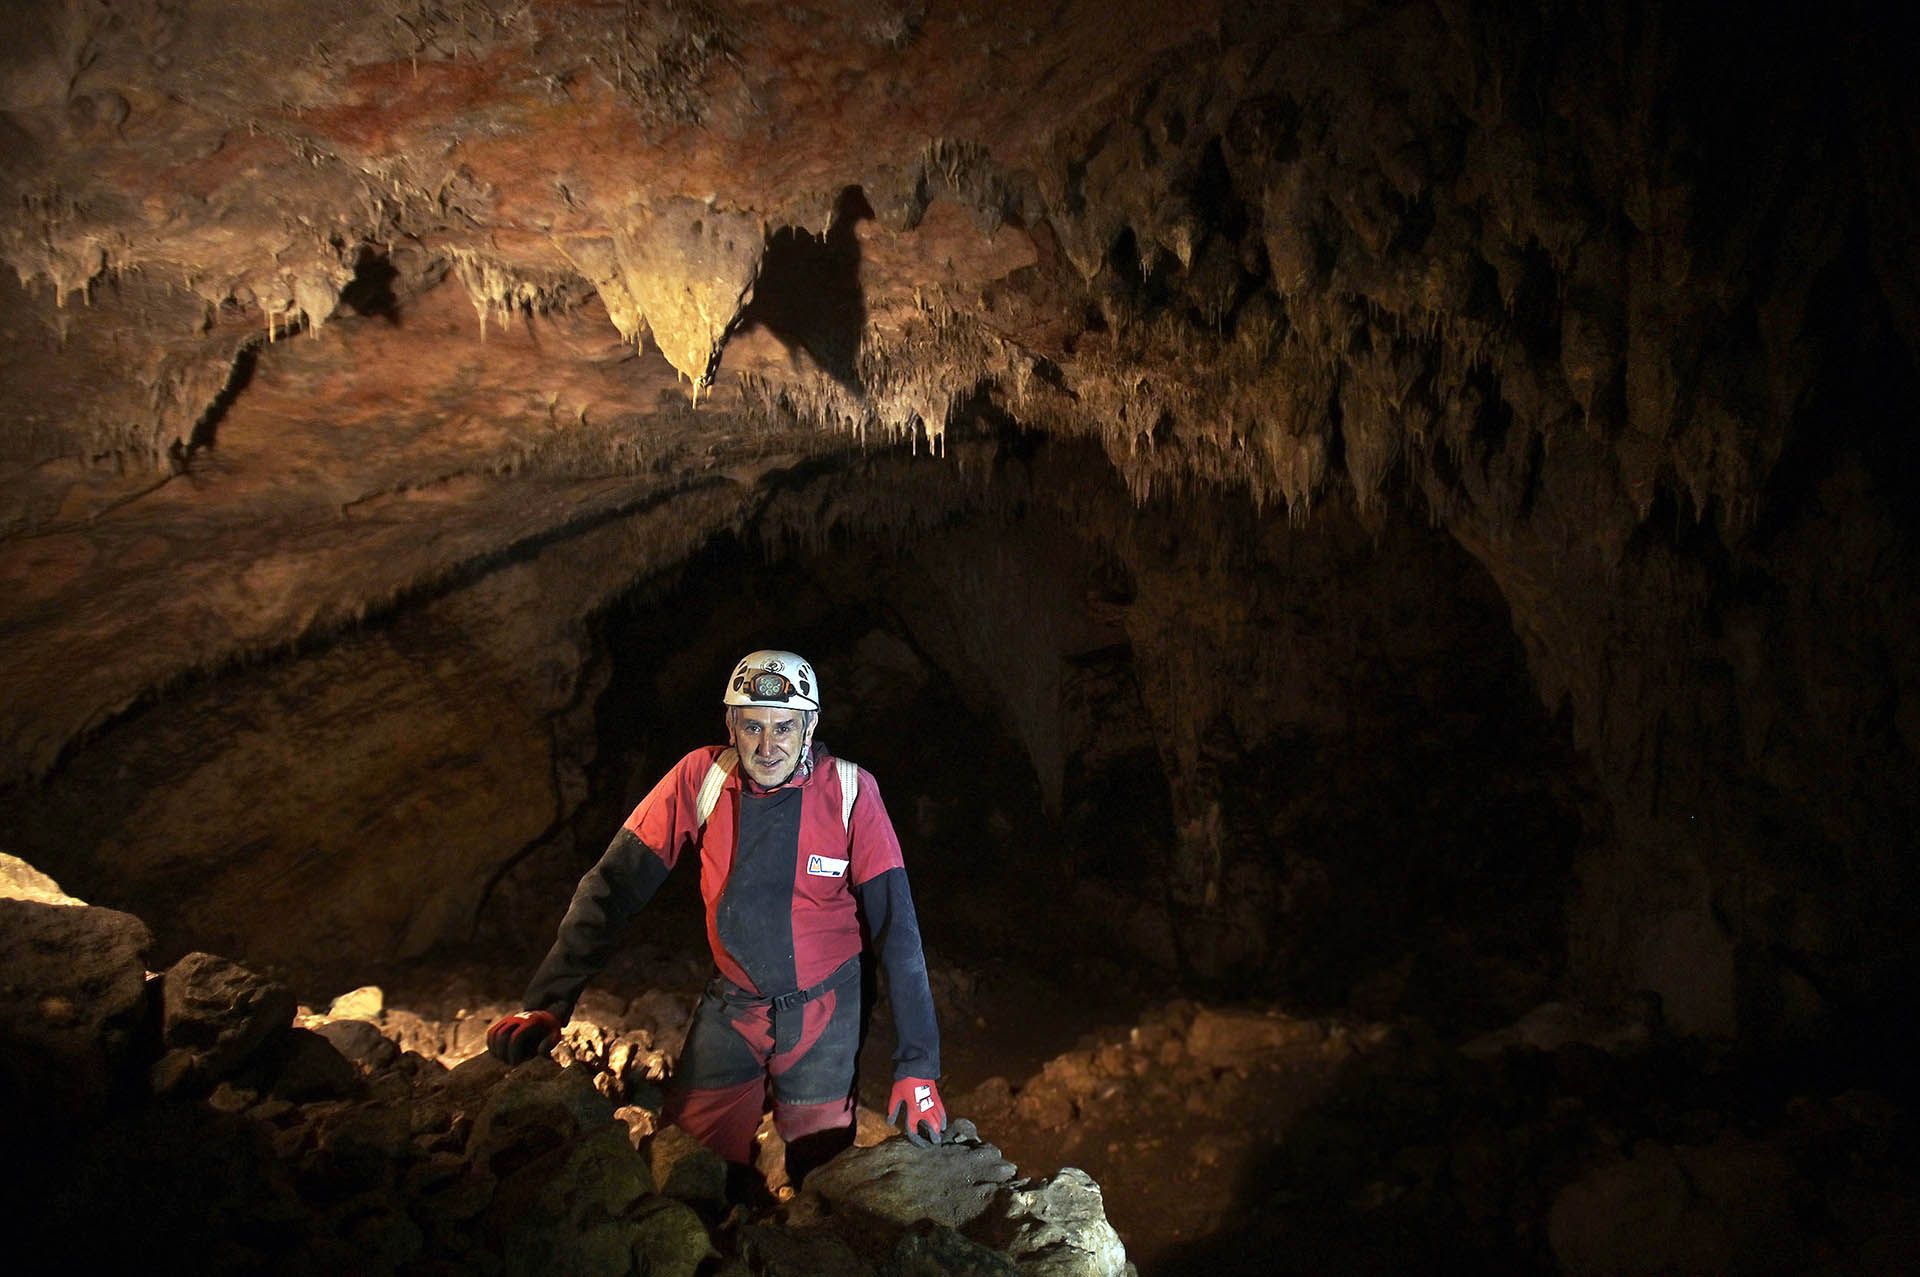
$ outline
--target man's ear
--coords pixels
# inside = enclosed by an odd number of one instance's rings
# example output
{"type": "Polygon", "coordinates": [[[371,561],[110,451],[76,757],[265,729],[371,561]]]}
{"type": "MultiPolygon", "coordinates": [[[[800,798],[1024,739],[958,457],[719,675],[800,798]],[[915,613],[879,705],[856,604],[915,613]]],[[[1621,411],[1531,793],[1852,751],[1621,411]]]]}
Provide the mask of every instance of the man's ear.
{"type": "Polygon", "coordinates": [[[803,741],[803,748],[810,748],[814,737],[814,733],[818,725],[820,715],[818,711],[814,711],[811,715],[807,725],[803,741]]]}
{"type": "Polygon", "coordinates": [[[737,748],[737,743],[733,716],[730,709],[724,709],[723,714],[723,720],[726,732],[727,741],[729,745],[737,748]]]}

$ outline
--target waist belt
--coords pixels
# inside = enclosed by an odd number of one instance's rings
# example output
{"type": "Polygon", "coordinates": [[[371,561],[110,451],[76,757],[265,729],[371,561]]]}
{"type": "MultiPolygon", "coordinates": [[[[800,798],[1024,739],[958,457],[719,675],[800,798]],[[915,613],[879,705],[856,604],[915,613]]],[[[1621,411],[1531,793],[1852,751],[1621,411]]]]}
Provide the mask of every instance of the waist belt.
{"type": "Polygon", "coordinates": [[[850,982],[860,972],[860,956],[855,954],[814,986],[779,995],[761,995],[741,988],[723,977],[716,979],[720,1000],[729,1008],[767,1007],[773,1038],[773,1050],[776,1055],[785,1053],[797,1045],[802,1032],[805,1004],[850,982]]]}

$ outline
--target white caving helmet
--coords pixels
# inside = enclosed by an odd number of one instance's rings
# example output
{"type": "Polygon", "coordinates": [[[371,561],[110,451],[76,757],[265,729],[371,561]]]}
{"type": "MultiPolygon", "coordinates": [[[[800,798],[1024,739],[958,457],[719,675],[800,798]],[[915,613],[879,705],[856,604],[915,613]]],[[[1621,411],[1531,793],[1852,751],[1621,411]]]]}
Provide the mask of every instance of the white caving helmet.
{"type": "Polygon", "coordinates": [[[816,711],[820,709],[819,687],[813,668],[805,659],[790,651],[768,649],[752,652],[739,662],[729,679],[723,698],[725,706],[771,706],[816,711]]]}

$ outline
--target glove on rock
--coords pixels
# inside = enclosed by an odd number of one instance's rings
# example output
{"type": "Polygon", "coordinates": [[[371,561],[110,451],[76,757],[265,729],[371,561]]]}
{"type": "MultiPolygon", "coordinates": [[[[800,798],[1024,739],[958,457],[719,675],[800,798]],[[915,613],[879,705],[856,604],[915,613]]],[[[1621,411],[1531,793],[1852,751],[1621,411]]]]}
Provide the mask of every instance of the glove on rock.
{"type": "Polygon", "coordinates": [[[929,1147],[940,1143],[948,1125],[948,1117],[934,1080],[923,1078],[907,1077],[896,1080],[892,1087],[888,1103],[889,1124],[900,1122],[904,1113],[906,1119],[904,1128],[907,1139],[917,1147],[929,1147]]]}
{"type": "Polygon", "coordinates": [[[562,1026],[558,1018],[546,1010],[529,1010],[503,1016],[490,1027],[486,1035],[486,1047],[492,1055],[510,1065],[515,1065],[550,1051],[559,1041],[562,1026]]]}

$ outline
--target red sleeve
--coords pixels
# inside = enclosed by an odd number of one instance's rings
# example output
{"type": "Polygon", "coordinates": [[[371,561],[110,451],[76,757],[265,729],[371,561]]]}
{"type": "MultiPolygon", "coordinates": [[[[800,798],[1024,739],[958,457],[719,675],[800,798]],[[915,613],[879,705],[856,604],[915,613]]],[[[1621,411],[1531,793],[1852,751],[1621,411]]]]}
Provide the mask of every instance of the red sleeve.
{"type": "Polygon", "coordinates": [[[693,750],[665,775],[632,812],[623,827],[671,868],[682,853],[696,841],[701,830],[697,804],[698,794],[722,747],[710,746],[693,750]]]}
{"type": "Polygon", "coordinates": [[[862,768],[858,772],[859,786],[850,821],[850,883],[856,887],[873,879],[891,869],[904,868],[900,844],[885,808],[877,783],[871,773],[862,768]]]}

